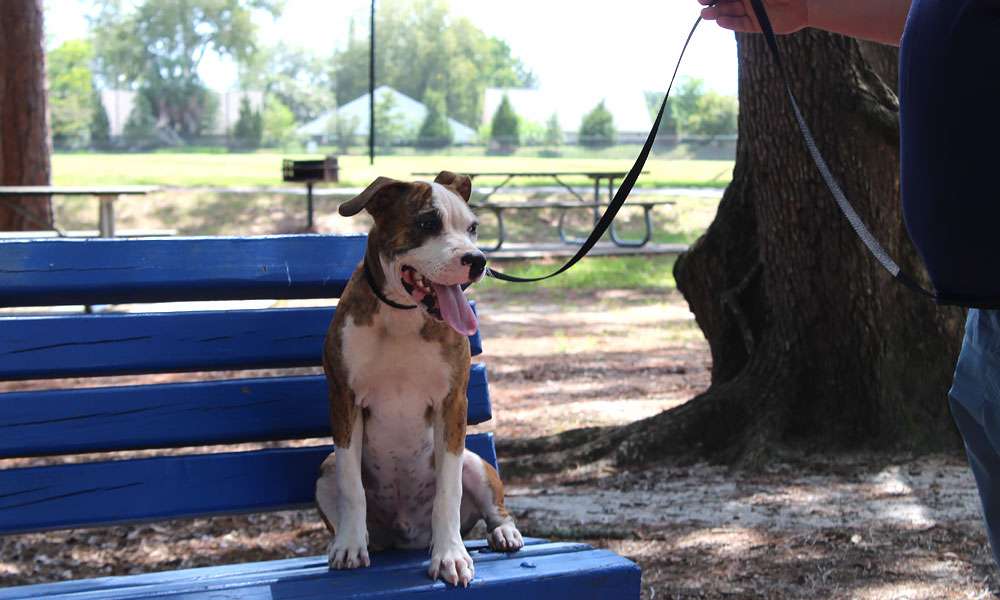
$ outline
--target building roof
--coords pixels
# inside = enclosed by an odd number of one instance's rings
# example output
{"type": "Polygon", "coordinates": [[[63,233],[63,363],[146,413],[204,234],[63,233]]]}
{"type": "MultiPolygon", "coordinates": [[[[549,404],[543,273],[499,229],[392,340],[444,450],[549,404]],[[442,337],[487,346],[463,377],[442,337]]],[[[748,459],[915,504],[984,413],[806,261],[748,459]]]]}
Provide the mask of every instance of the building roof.
{"type": "MultiPolygon", "coordinates": [[[[321,136],[327,133],[330,119],[339,114],[343,118],[354,118],[358,124],[353,134],[366,137],[369,133],[369,118],[370,110],[369,93],[345,104],[338,109],[325,112],[315,119],[301,126],[298,131],[301,135],[312,136],[321,136]]],[[[427,107],[420,102],[388,86],[381,86],[375,89],[375,102],[382,102],[387,95],[392,94],[394,101],[393,113],[401,116],[404,123],[416,131],[423,123],[428,112],[427,107]]],[[[454,142],[459,144],[474,143],[478,138],[478,133],[471,128],[453,119],[448,118],[454,137],[454,142]]]]}
{"type": "Polygon", "coordinates": [[[621,92],[610,90],[605,93],[582,93],[578,90],[506,88],[488,88],[485,94],[483,114],[484,123],[490,123],[504,95],[508,97],[516,114],[523,119],[543,125],[555,114],[564,132],[575,135],[579,130],[583,117],[591,111],[603,100],[607,109],[612,113],[616,131],[629,133],[636,132],[647,133],[653,124],[645,95],[642,91],[621,92]]]}

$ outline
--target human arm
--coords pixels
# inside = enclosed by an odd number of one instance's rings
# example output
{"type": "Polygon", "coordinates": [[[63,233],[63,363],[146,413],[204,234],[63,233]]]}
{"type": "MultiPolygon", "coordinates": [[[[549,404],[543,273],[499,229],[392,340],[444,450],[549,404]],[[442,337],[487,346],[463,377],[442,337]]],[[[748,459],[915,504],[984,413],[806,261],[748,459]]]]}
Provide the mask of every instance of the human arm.
{"type": "MultiPolygon", "coordinates": [[[[807,27],[812,27],[898,47],[912,0],[763,0],[776,33],[791,33],[807,27]]],[[[707,7],[702,10],[702,18],[716,21],[719,26],[730,30],[746,32],[759,32],[760,28],[754,16],[749,0],[721,0],[714,6],[710,6],[714,0],[698,0],[707,7]]]]}

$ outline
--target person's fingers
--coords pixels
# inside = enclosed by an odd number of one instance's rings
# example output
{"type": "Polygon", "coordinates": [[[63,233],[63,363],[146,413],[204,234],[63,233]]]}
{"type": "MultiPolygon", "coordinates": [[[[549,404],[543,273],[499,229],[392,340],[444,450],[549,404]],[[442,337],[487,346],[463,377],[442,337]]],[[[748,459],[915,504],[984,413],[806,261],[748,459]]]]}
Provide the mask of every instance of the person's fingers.
{"type": "Polygon", "coordinates": [[[748,12],[743,0],[723,0],[715,6],[710,6],[702,9],[702,19],[715,21],[719,26],[730,30],[742,32],[759,32],[760,28],[754,16],[748,12]]]}
{"type": "Polygon", "coordinates": [[[760,29],[754,20],[748,17],[737,17],[721,16],[714,20],[722,28],[738,32],[760,32],[760,29]]]}
{"type": "Polygon", "coordinates": [[[719,15],[724,16],[738,17],[745,16],[748,14],[747,8],[743,2],[736,1],[738,2],[729,2],[721,3],[711,8],[713,8],[719,15]]]}

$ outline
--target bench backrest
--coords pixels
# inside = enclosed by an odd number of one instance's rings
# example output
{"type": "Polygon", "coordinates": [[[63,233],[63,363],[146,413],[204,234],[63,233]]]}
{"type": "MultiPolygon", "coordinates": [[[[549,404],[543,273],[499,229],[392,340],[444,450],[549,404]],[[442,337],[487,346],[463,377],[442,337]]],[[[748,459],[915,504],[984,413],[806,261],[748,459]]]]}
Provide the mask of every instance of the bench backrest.
{"type": "MultiPolygon", "coordinates": [[[[86,240],[0,241],[0,307],[76,307],[76,311],[0,314],[0,380],[50,379],[118,375],[320,366],[323,338],[334,311],[333,307],[169,311],[152,305],[147,312],[80,311],[80,305],[228,300],[338,298],[364,253],[365,236],[306,236],[243,238],[198,238],[86,240]]],[[[322,375],[297,375],[106,387],[81,387],[70,380],[62,389],[0,393],[0,459],[330,438],[325,380],[322,375]]],[[[319,464],[332,450],[331,445],[300,445],[213,453],[205,449],[150,458],[105,459],[89,457],[48,460],[41,466],[23,466],[24,461],[8,461],[0,474],[0,534],[188,517],[268,511],[311,506],[319,464]]],[[[491,419],[485,367],[476,363],[469,377],[469,423],[476,424],[491,419]]],[[[491,435],[470,435],[466,445],[496,465],[491,435]]],[[[470,339],[473,355],[482,352],[478,333],[470,339]]]]}

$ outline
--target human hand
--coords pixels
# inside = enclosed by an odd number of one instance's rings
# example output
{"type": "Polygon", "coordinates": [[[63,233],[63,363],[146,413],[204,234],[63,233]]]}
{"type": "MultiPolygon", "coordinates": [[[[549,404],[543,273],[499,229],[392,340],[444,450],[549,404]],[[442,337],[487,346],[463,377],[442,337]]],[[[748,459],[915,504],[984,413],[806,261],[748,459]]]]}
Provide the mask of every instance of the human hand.
{"type": "MultiPolygon", "coordinates": [[[[702,19],[715,21],[722,28],[740,32],[762,32],[748,0],[702,0],[698,2],[707,7],[702,10],[702,19]]],[[[776,33],[792,33],[809,26],[808,0],[764,0],[765,7],[773,27],[776,33]]]]}

